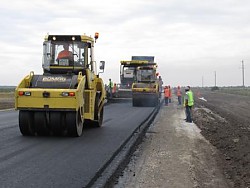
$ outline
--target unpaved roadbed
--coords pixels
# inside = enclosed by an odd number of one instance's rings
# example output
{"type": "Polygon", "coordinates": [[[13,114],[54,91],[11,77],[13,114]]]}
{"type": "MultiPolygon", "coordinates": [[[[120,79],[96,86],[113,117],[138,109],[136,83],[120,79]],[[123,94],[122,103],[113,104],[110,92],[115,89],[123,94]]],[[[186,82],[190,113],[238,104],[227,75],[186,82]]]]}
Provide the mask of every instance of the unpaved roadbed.
{"type": "Polygon", "coordinates": [[[200,129],[193,123],[187,123],[184,121],[185,115],[182,107],[176,105],[175,101],[168,106],[164,106],[160,111],[153,126],[149,130],[145,139],[133,156],[132,160],[115,186],[116,187],[172,187],[180,188],[203,187],[231,187],[231,184],[224,177],[222,172],[217,163],[217,149],[210,144],[200,133],[200,129]]]}

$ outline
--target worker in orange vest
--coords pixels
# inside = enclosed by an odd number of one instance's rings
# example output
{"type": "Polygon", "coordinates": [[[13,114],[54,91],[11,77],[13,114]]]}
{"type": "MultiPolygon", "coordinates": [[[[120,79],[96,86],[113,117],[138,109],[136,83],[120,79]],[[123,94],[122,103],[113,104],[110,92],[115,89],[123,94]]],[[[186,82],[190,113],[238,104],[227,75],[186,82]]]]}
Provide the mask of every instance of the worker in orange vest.
{"type": "Polygon", "coordinates": [[[65,49],[60,52],[59,53],[57,59],[66,59],[73,60],[73,54],[70,50],[69,52],[69,45],[68,44],[64,44],[63,47],[65,49]]]}
{"type": "Polygon", "coordinates": [[[169,99],[170,93],[169,87],[167,86],[165,86],[164,91],[164,93],[165,105],[168,106],[169,99]]]}
{"type": "Polygon", "coordinates": [[[178,86],[176,92],[176,94],[178,98],[178,105],[181,105],[182,96],[182,92],[180,86],[178,86]]]}
{"type": "Polygon", "coordinates": [[[114,85],[112,89],[112,94],[115,98],[116,96],[117,86],[115,82],[114,85]]]}

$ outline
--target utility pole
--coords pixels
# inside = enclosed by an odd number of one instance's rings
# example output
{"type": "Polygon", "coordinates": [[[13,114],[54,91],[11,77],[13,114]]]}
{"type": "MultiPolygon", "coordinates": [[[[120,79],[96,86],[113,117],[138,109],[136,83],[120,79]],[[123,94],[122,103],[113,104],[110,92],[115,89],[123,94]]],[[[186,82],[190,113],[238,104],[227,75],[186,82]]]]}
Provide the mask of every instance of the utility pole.
{"type": "Polygon", "coordinates": [[[244,61],[242,59],[242,77],[243,83],[243,87],[245,87],[244,80],[244,61]]]}
{"type": "Polygon", "coordinates": [[[215,88],[216,86],[216,71],[214,72],[215,74],[215,88]]]}
{"type": "Polygon", "coordinates": [[[204,79],[202,75],[202,89],[204,86],[204,79]]]}

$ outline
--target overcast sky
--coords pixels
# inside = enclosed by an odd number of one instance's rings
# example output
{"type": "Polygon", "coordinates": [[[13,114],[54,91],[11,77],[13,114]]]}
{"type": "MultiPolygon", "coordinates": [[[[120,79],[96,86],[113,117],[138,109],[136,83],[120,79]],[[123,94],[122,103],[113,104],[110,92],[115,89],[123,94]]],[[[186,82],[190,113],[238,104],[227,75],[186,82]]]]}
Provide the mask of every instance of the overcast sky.
{"type": "Polygon", "coordinates": [[[245,70],[245,85],[250,85],[250,0],[244,0],[127,0],[89,0],[1,0],[0,7],[0,62],[0,85],[17,85],[23,77],[33,71],[37,74],[42,74],[42,43],[46,34],[85,34],[93,36],[95,32],[99,32],[100,36],[95,46],[95,57],[96,61],[106,60],[105,73],[101,75],[107,84],[109,77],[115,82],[119,82],[119,66],[120,60],[130,60],[133,55],[140,55],[155,56],[155,60],[158,64],[159,72],[165,84],[174,86],[181,85],[202,86],[202,77],[204,86],[213,86],[215,82],[215,72],[217,77],[216,82],[218,86],[233,86],[242,85],[242,60],[244,60],[245,70]]]}

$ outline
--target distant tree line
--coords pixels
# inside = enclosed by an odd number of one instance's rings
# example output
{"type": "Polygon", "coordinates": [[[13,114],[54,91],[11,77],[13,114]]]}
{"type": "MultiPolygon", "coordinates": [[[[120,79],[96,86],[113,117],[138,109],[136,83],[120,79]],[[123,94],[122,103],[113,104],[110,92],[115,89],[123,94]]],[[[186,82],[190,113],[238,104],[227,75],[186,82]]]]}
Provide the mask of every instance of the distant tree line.
{"type": "Polygon", "coordinates": [[[0,86],[0,92],[14,92],[16,87],[14,86],[0,86]]]}

